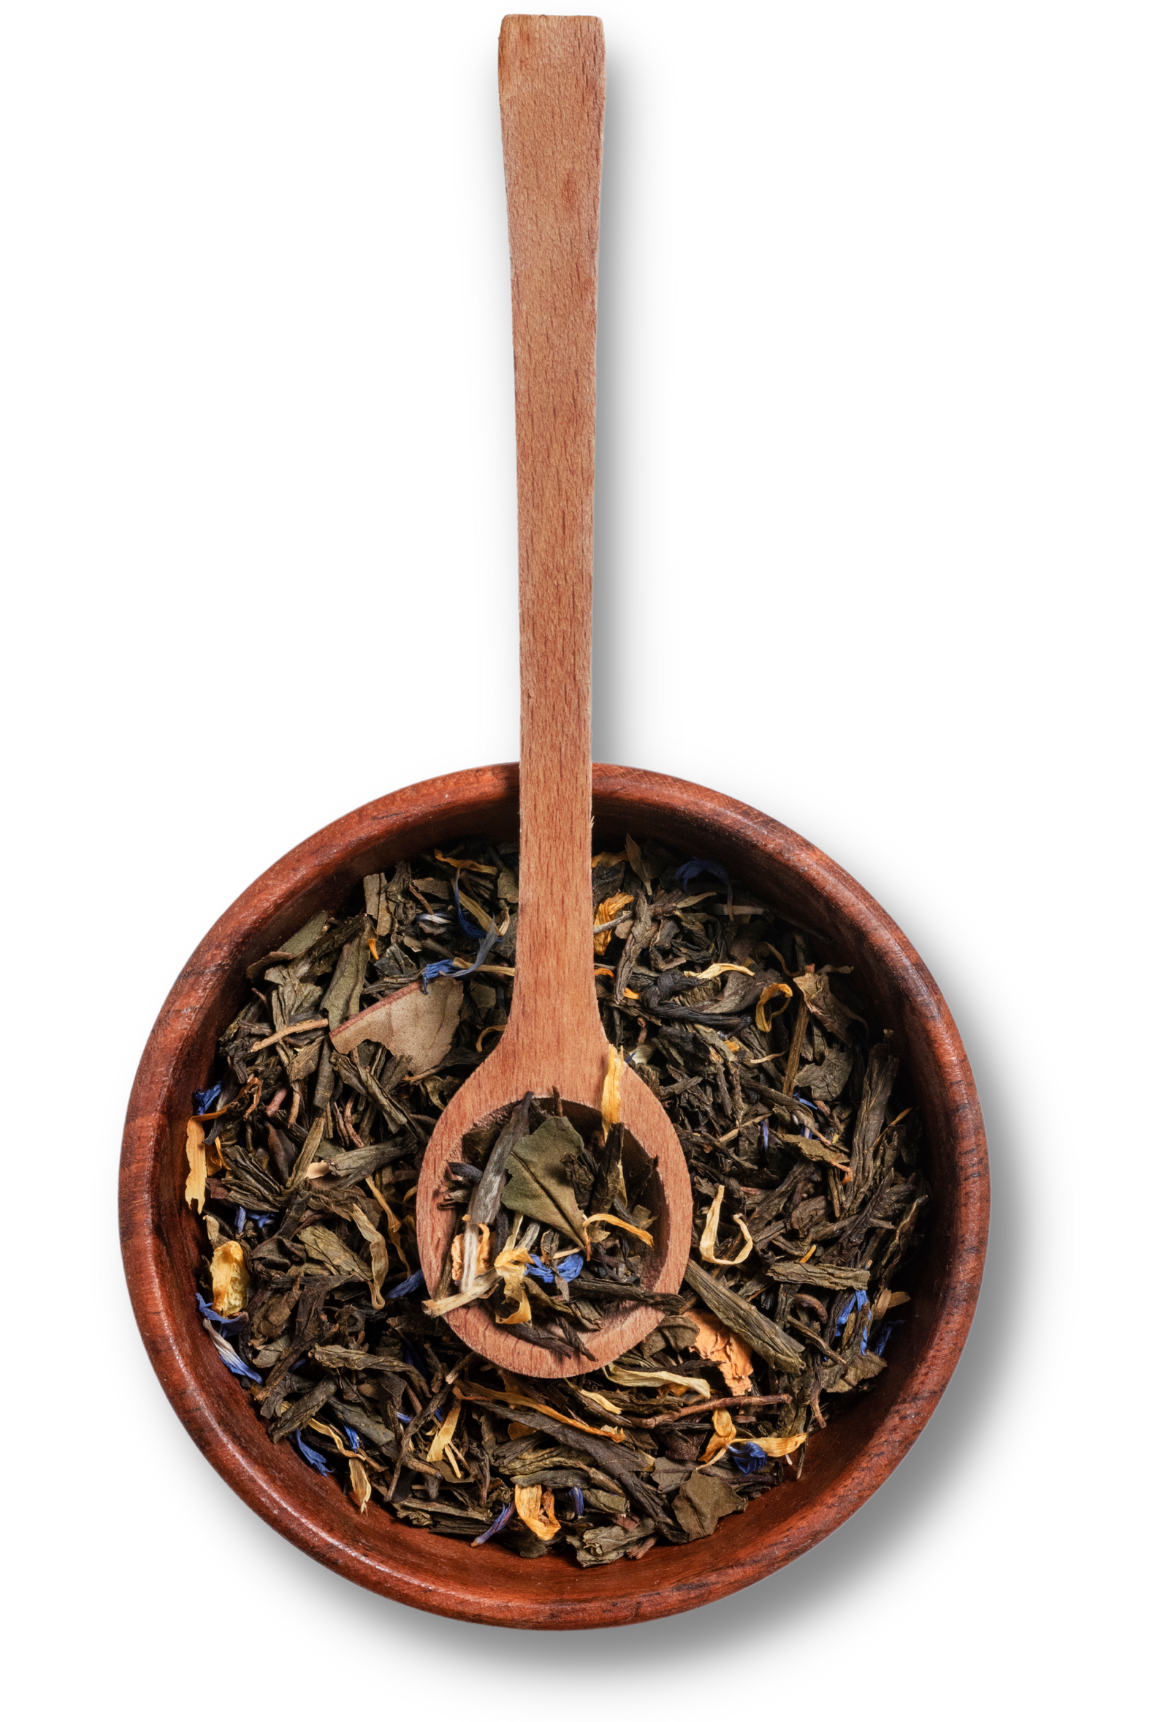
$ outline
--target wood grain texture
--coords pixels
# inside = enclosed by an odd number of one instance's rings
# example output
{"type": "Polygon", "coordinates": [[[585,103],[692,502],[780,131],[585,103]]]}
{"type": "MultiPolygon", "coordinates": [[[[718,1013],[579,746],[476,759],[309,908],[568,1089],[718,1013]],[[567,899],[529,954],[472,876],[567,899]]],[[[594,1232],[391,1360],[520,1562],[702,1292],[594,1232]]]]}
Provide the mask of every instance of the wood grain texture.
{"type": "Polygon", "coordinates": [[[775,908],[833,939],[876,1028],[891,1028],[923,1114],[933,1199],[928,1237],[906,1323],[872,1395],[810,1443],[802,1481],[769,1491],[703,1541],[582,1572],[555,1558],[525,1562],[491,1544],[479,1550],[399,1523],[379,1510],[360,1515],[334,1482],[315,1475],[287,1446],[273,1447],[246,1394],[219,1361],[200,1324],[195,1302],[201,1230],[182,1205],[185,1127],[193,1089],[208,1081],[217,1040],[248,994],[242,971],[364,876],[423,850],[481,832],[498,842],[517,838],[518,767],[505,764],[438,778],[372,802],[311,837],[258,879],[213,927],[178,977],[145,1048],[128,1110],[120,1179],[120,1219],[127,1280],[142,1336],[160,1381],[193,1439],[234,1490],[296,1546],[356,1583],[422,1609],[479,1622],[543,1630],[618,1625],[672,1614],[729,1594],[788,1563],[834,1530],[888,1477],[930,1418],[961,1353],[977,1301],[985,1249],[990,1185],[980,1109],[964,1048],[939,989],[900,929],[850,876],[796,833],[756,810],[700,786],[624,767],[593,767],[597,840],[612,848],[629,832],[723,861],[775,908]]]}
{"type": "MultiPolygon", "coordinates": [[[[602,25],[593,17],[506,17],[500,37],[499,80],[511,257],[517,439],[521,706],[519,903],[515,984],[509,1022],[496,1049],[453,1099],[434,1132],[421,1171],[417,1208],[420,1262],[434,1295],[458,1216],[441,1206],[446,1163],[462,1158],[461,1136],[478,1121],[534,1091],[597,1108],[610,1056],[595,994],[591,878],[590,675],[597,262],[604,98],[604,55],[602,25]]],[[[633,1072],[625,1069],[621,1089],[622,1121],[658,1168],[653,1247],[640,1276],[645,1289],[676,1292],[681,1283],[691,1238],[692,1206],[689,1172],[664,1108],[633,1072]]],[[[465,1344],[516,1374],[547,1377],[577,1374],[622,1355],[656,1327],[660,1313],[646,1305],[608,1312],[587,1339],[589,1355],[559,1356],[520,1338],[476,1303],[445,1318],[465,1344]]]]}

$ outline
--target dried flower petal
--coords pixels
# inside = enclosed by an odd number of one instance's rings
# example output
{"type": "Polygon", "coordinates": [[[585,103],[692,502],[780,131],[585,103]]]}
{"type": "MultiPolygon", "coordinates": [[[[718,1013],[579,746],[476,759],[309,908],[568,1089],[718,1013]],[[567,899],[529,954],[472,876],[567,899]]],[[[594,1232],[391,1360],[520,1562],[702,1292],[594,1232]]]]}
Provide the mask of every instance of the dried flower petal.
{"type": "Polygon", "coordinates": [[[216,1312],[223,1316],[235,1316],[247,1305],[250,1275],[243,1247],[237,1242],[225,1242],[216,1248],[211,1258],[212,1300],[216,1312]]]}
{"type": "Polygon", "coordinates": [[[371,1486],[366,1468],[360,1460],[352,1458],[349,1462],[350,1484],[350,1492],[358,1507],[360,1513],[365,1513],[371,1497],[371,1486]]]}
{"type": "Polygon", "coordinates": [[[620,1090],[623,1068],[622,1053],[612,1044],[609,1049],[609,1059],[608,1070],[604,1081],[600,1107],[603,1129],[607,1133],[620,1121],[620,1090]]]}
{"type": "Polygon", "coordinates": [[[554,1514],[554,1491],[539,1484],[524,1486],[518,1482],[515,1486],[514,1499],[517,1514],[530,1529],[543,1541],[549,1541],[560,1532],[560,1527],[554,1514]]]}
{"type": "Polygon", "coordinates": [[[793,994],[791,988],[783,982],[776,982],[765,987],[758,1000],[755,1011],[755,1024],[759,1031],[768,1033],[776,1017],[781,1014],[793,994]],[[764,1007],[768,1001],[775,997],[782,997],[783,1003],[775,1012],[767,1014],[764,1007]]]}
{"type": "Polygon", "coordinates": [[[749,1393],[753,1387],[752,1371],[753,1367],[752,1354],[745,1342],[707,1311],[699,1308],[692,1308],[687,1318],[697,1328],[697,1338],[689,1348],[697,1351],[702,1358],[717,1365],[731,1394],[739,1396],[749,1393]]]}
{"type": "Polygon", "coordinates": [[[186,1150],[189,1172],[185,1188],[184,1199],[186,1204],[195,1203],[197,1213],[203,1213],[206,1190],[207,1165],[204,1144],[204,1133],[202,1125],[194,1117],[188,1120],[186,1150]]]}
{"type": "Polygon", "coordinates": [[[635,900],[629,892],[620,892],[600,902],[596,909],[594,923],[595,927],[607,927],[605,931],[596,933],[594,939],[595,954],[601,956],[605,954],[611,935],[610,923],[615,920],[620,910],[635,900]]]}
{"type": "Polygon", "coordinates": [[[458,1479],[462,1474],[454,1456],[450,1449],[460,1416],[460,1404],[456,1401],[449,1410],[442,1425],[433,1437],[426,1456],[429,1463],[436,1464],[445,1456],[458,1479]]]}
{"type": "Polygon", "coordinates": [[[726,1186],[720,1185],[709,1208],[699,1247],[702,1260],[715,1265],[726,1266],[737,1266],[747,1259],[754,1246],[753,1239],[742,1217],[734,1215],[734,1221],[739,1227],[745,1239],[745,1243],[739,1254],[733,1258],[721,1258],[715,1254],[720,1213],[726,1186]]]}

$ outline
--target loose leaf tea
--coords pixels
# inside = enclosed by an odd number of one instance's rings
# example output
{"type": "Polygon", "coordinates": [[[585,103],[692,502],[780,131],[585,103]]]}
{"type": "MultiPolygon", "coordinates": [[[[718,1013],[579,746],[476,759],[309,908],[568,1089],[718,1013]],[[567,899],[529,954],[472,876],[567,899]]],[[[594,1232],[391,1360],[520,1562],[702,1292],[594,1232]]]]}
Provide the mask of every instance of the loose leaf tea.
{"type": "Polygon", "coordinates": [[[898,1096],[899,1062],[821,936],[785,922],[711,859],[682,857],[628,836],[623,850],[593,857],[596,990],[613,1060],[597,1113],[534,1094],[469,1133],[446,1175],[456,1226],[441,1283],[430,1298],[418,1265],[413,1204],[430,1130],[454,1093],[493,1047],[511,1008],[517,897],[516,848],[472,839],[367,877],[353,896],[320,913],[247,971],[248,1001],[221,1038],[219,1068],[195,1097],[186,1135],[186,1199],[207,1232],[207,1259],[197,1302],[210,1343],[250,1396],[272,1439],[347,1492],[357,1513],[384,1509],[410,1525],[532,1558],[554,1554],[588,1568],[705,1536],[764,1490],[800,1478],[807,1442],[872,1386],[909,1293],[895,1285],[918,1241],[929,1193],[918,1165],[919,1119],[898,1096]],[[654,1293],[641,1280],[658,1222],[654,1173],[623,1131],[619,1077],[624,1062],[659,1096],[680,1138],[694,1193],[693,1245],[680,1294],[654,1293]],[[459,1341],[442,1316],[475,1301],[522,1338],[584,1366],[566,1380],[525,1379],[490,1365],[459,1341]],[[614,1363],[592,1368],[591,1332],[634,1304],[652,1305],[661,1319],[645,1340],[614,1363]]]}

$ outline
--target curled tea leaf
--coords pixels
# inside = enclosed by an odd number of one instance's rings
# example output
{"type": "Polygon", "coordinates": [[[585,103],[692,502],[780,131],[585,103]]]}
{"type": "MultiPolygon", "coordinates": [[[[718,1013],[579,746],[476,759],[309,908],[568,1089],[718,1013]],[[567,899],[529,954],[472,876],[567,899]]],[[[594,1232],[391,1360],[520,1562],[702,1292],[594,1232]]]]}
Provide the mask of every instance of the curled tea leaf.
{"type": "Polygon", "coordinates": [[[351,1206],[351,1214],[356,1225],[370,1247],[371,1259],[371,1272],[370,1277],[372,1306],[377,1309],[384,1308],[384,1301],[380,1291],[389,1268],[389,1257],[386,1244],[379,1230],[366,1215],[358,1203],[351,1206]]]}

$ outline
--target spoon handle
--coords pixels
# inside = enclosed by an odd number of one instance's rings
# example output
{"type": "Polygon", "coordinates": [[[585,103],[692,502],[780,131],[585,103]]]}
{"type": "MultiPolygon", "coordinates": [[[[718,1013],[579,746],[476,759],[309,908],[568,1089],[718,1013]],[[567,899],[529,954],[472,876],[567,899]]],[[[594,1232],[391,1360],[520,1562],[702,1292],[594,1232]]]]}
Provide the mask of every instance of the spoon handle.
{"type": "Polygon", "coordinates": [[[519,909],[516,978],[508,1037],[556,1055],[587,1035],[603,1039],[594,990],[590,867],[591,815],[590,698],[597,265],[604,98],[604,29],[596,18],[512,15],[503,19],[499,49],[499,81],[511,258],[518,487],[521,705],[519,909]]]}

